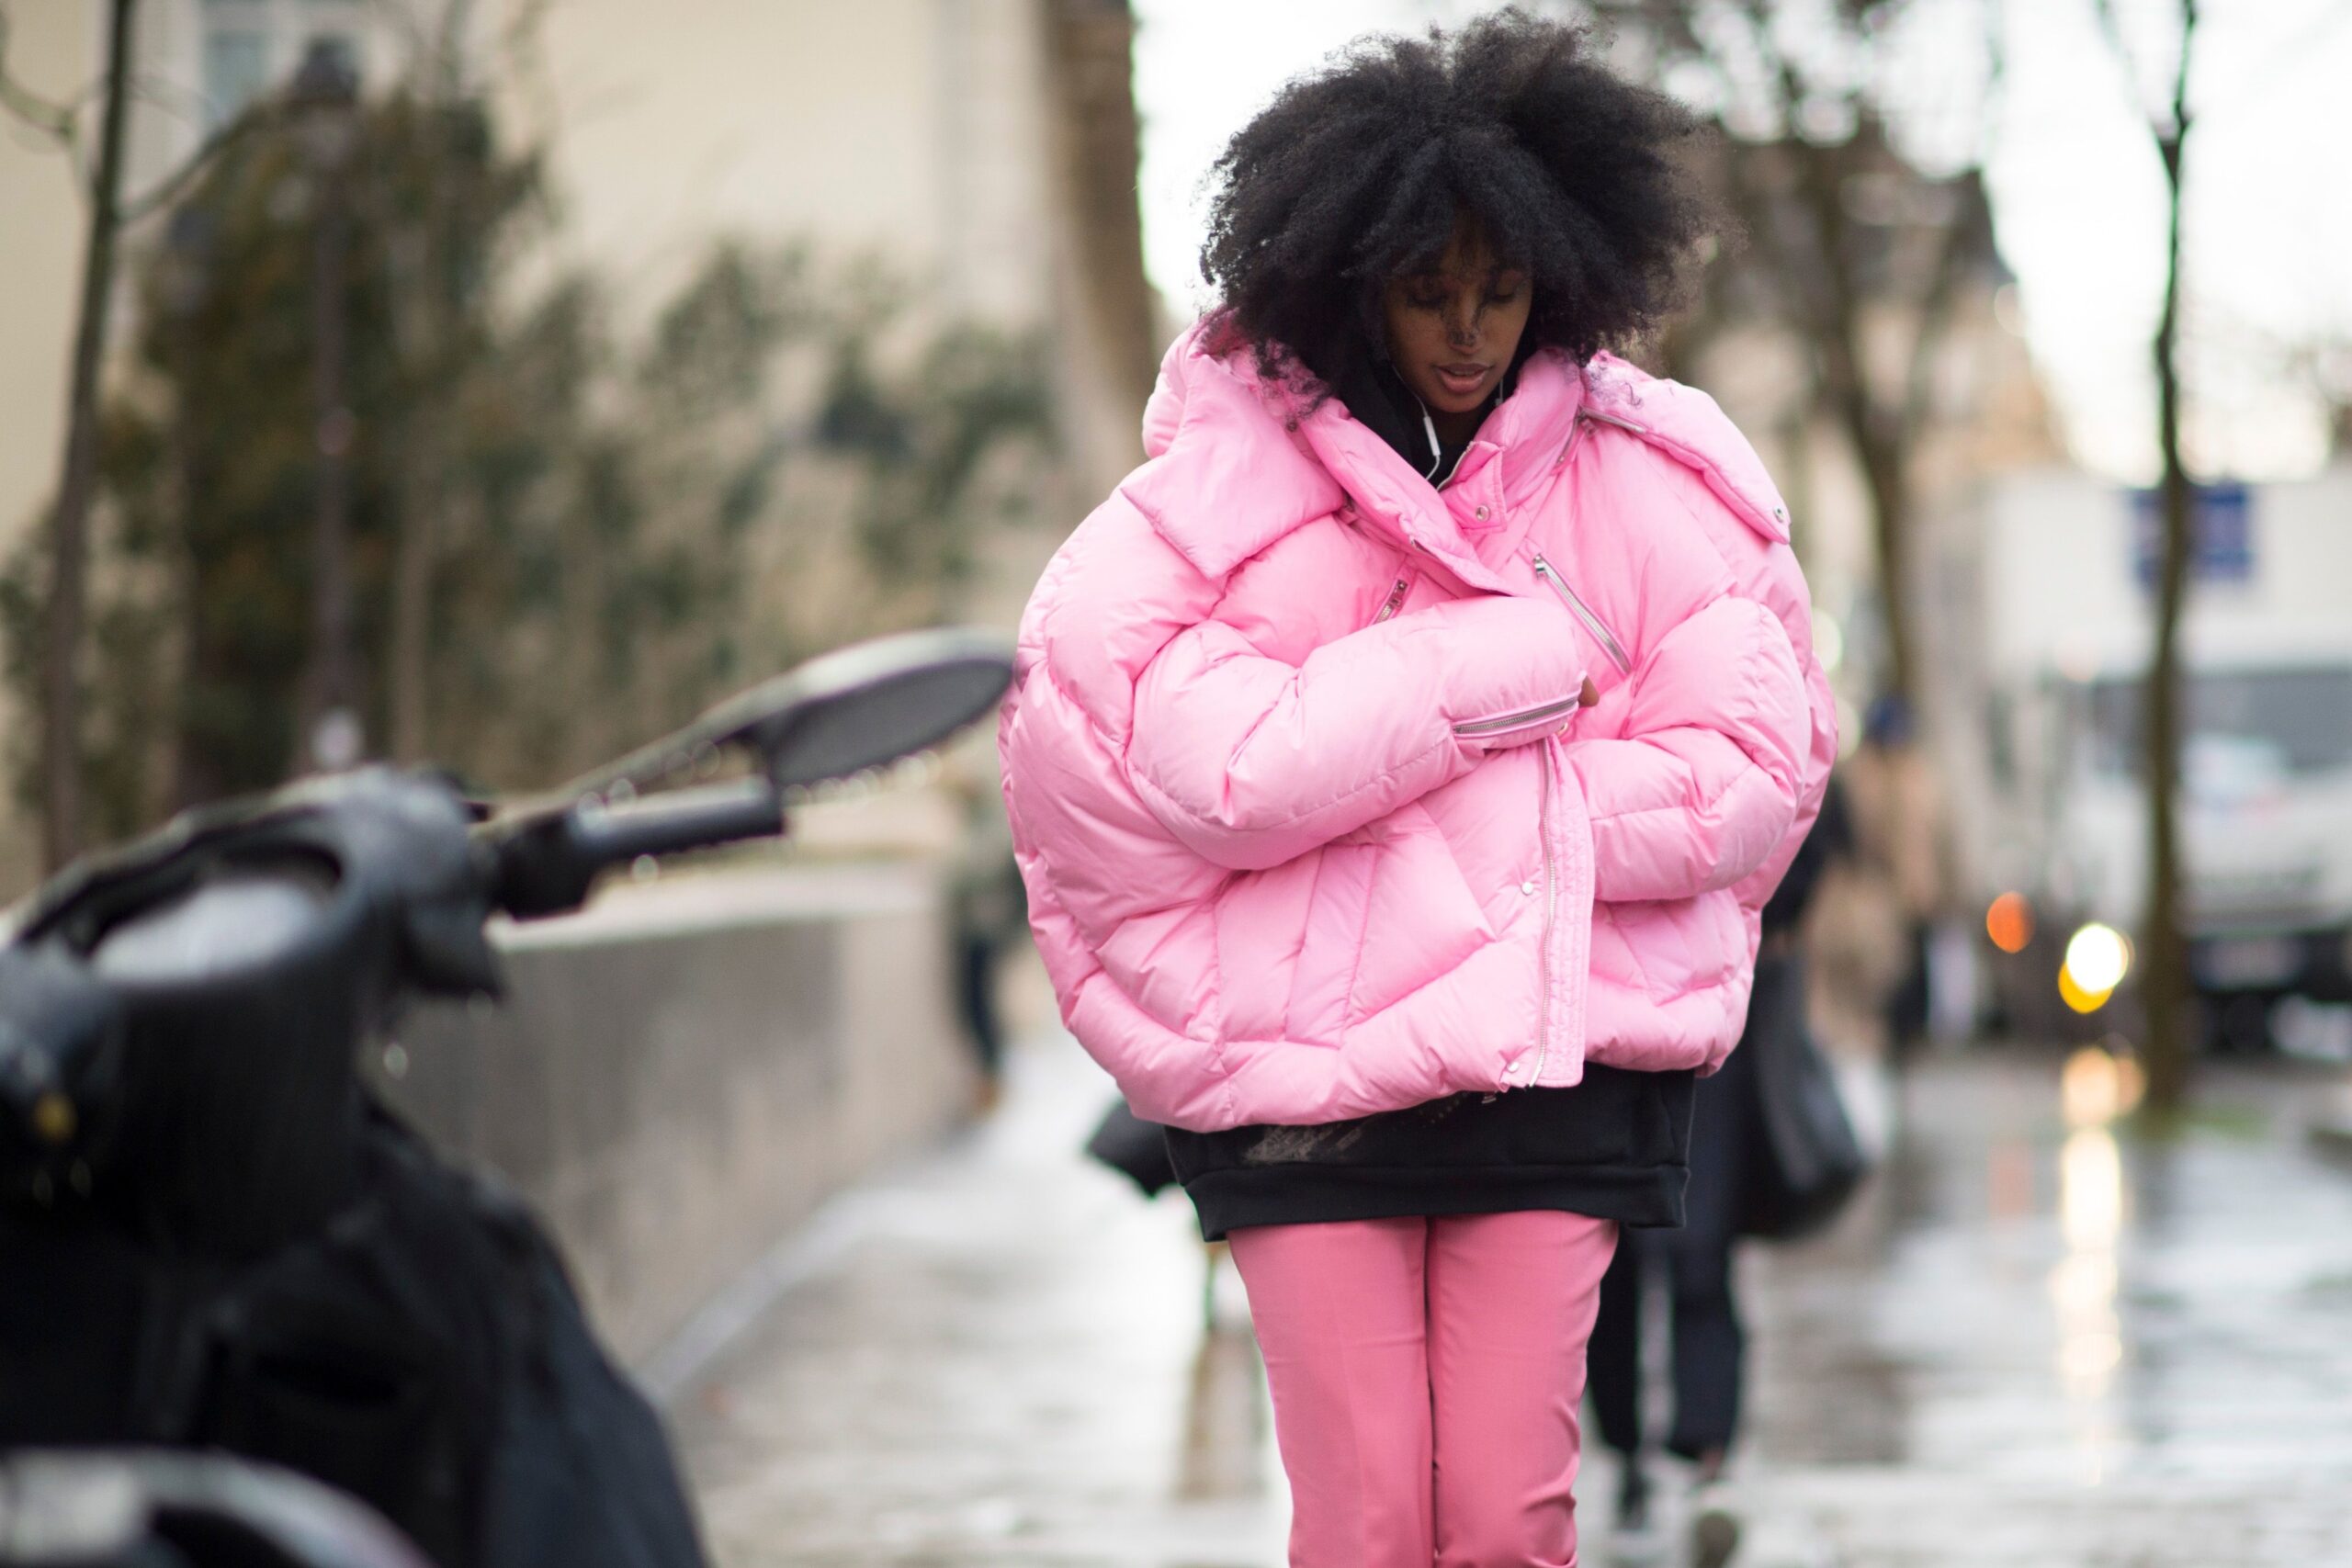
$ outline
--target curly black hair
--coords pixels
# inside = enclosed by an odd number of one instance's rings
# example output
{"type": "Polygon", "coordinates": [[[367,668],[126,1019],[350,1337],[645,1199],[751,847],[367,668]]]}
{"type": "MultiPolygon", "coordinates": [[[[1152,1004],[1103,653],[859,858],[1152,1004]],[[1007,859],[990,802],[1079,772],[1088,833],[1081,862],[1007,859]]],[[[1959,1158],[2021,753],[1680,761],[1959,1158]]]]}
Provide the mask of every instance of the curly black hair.
{"type": "Polygon", "coordinates": [[[1231,141],[1213,170],[1215,191],[1201,270],[1223,299],[1216,318],[1223,344],[1253,345],[1264,375],[1286,375],[1285,350],[1313,377],[1328,378],[1351,343],[1381,344],[1380,293],[1386,279],[1433,265],[1463,220],[1474,224],[1506,265],[1527,269],[1535,292],[1520,355],[1556,345],[1581,363],[1600,349],[1635,340],[1679,308],[1696,246],[1715,220],[1679,152],[1700,129],[1694,117],[1662,93],[1620,79],[1599,62],[1588,29],[1510,8],[1424,37],[1370,36],[1321,70],[1294,80],[1231,141]]]}

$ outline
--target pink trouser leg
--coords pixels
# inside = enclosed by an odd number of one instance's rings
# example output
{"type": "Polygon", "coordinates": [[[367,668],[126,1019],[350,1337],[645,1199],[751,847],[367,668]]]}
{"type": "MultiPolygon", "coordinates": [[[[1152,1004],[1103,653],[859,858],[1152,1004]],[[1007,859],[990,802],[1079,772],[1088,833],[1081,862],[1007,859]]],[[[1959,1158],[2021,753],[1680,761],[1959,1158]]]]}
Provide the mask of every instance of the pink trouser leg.
{"type": "Polygon", "coordinates": [[[1426,1220],[1406,1219],[1241,1228],[1230,1234],[1232,1256],[1243,1278],[1272,1395],[1277,1439],[1294,1495],[1289,1560],[1294,1568],[1430,1568],[1432,1560],[1431,1416],[1425,1340],[1426,1220]]]}
{"type": "Polygon", "coordinates": [[[1577,1560],[1574,1490],[1580,1453],[1579,1404],[1585,1386],[1587,1347],[1597,1312],[1600,1284],[1615,1248],[1615,1224],[1560,1212],[1531,1211],[1432,1219],[1426,1266],[1430,1331],[1428,1357],[1434,1398],[1435,1559],[1439,1568],[1573,1568],[1577,1560]]]}
{"type": "Polygon", "coordinates": [[[1276,1432],[1295,1498],[1290,1554],[1292,1568],[1574,1568],[1574,1501],[1585,1348],[1616,1234],[1613,1224],[1551,1211],[1515,1213],[1261,1227],[1233,1232],[1233,1255],[1247,1285],[1275,1408],[1276,1432]]]}

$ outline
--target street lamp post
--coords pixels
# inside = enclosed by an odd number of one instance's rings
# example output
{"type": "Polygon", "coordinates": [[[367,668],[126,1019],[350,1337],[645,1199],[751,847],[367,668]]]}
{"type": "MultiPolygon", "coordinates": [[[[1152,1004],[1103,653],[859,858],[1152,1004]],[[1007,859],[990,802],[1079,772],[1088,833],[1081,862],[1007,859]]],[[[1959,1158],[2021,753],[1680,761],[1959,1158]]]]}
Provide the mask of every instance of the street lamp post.
{"type": "Polygon", "coordinates": [[[351,766],[365,750],[353,680],[351,590],[348,548],[348,458],[356,425],[345,396],[347,213],[344,183],[356,135],[356,81],[342,50],[332,39],[312,40],[290,86],[290,104],[308,174],[313,224],[312,293],[316,478],[311,661],[301,707],[300,736],[311,767],[331,771],[351,766]]]}

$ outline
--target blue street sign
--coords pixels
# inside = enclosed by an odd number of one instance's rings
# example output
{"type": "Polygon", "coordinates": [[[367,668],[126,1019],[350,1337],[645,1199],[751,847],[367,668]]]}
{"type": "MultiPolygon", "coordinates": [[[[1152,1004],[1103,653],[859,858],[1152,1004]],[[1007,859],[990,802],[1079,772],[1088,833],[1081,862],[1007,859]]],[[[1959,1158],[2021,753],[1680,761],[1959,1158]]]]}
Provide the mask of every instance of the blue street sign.
{"type": "MultiPolygon", "coordinates": [[[[2233,482],[2195,487],[2192,496],[2192,530],[2191,581],[2198,583],[2246,582],[2253,579],[2254,549],[2250,492],[2246,484],[2233,482]]],[[[2141,490],[2132,492],[2134,573],[2143,586],[2154,588],[2157,577],[2162,537],[2162,498],[2160,490],[2141,490]]]]}

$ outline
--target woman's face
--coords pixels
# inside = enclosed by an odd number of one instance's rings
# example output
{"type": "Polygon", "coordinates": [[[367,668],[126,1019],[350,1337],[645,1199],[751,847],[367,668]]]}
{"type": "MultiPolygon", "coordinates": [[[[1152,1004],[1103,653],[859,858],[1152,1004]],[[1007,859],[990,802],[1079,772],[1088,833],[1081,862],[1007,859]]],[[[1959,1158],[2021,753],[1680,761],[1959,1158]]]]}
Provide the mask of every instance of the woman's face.
{"type": "Polygon", "coordinates": [[[1458,228],[1449,247],[1430,270],[1393,276],[1385,285],[1383,301],[1387,349],[1395,369],[1433,414],[1474,414],[1493,393],[1511,364],[1532,309],[1532,281],[1523,269],[1500,265],[1485,238],[1465,226],[1458,228]]]}

